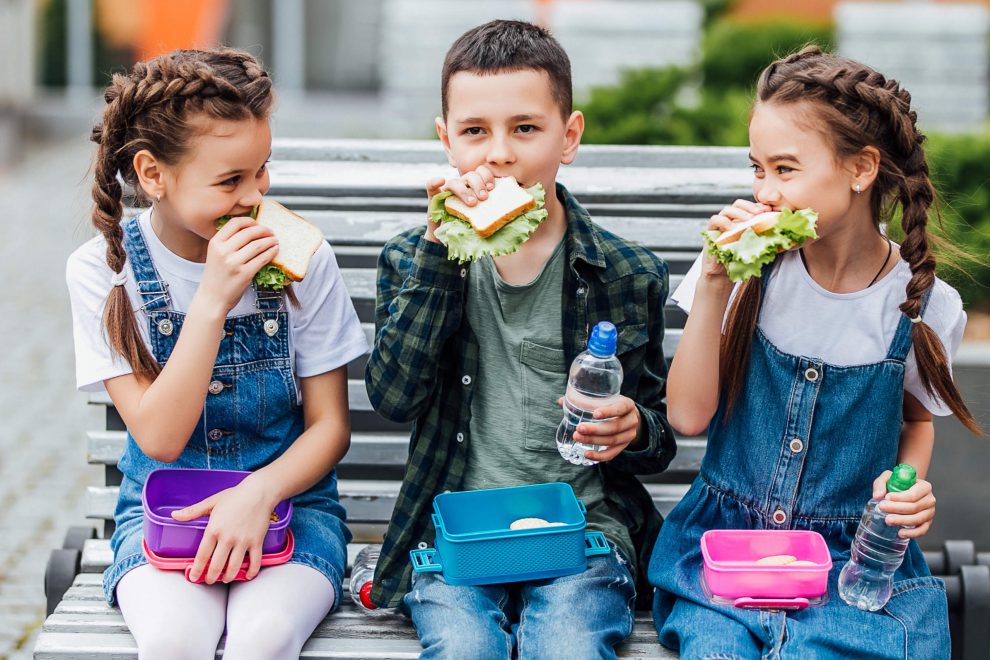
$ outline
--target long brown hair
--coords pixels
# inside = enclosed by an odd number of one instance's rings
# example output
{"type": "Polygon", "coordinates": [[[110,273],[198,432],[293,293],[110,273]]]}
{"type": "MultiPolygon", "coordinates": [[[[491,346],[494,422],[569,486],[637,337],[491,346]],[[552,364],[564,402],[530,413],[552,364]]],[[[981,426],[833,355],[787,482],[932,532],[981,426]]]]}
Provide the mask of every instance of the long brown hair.
{"type": "MultiPolygon", "coordinates": [[[[274,99],[271,80],[254,57],[245,52],[232,49],[216,49],[208,51],[181,50],[135,65],[129,73],[114,75],[104,94],[106,103],[101,120],[92,130],[91,139],[99,145],[95,163],[92,222],[106,239],[106,263],[115,274],[124,268],[126,257],[121,226],[122,190],[118,177],[131,186],[140,201],[148,202],[139,185],[133,166],[134,155],[145,149],[166,165],[176,165],[187,152],[189,140],[196,135],[190,120],[201,115],[219,120],[264,119],[269,116],[274,99]]],[[[114,286],[109,293],[103,319],[110,348],[128,361],[137,377],[152,380],[161,368],[142,340],[131,304],[123,286],[114,286]]]]}
{"type": "MultiPolygon", "coordinates": [[[[898,206],[901,210],[900,221],[905,237],[900,248],[901,257],[909,264],[912,276],[906,287],[906,300],[899,306],[902,313],[912,319],[920,316],[923,296],[934,286],[936,260],[929,247],[934,238],[926,230],[930,210],[934,212],[935,191],[931,182],[923,145],[926,137],[918,131],[909,93],[896,82],[860,63],[809,47],[770,64],[758,79],[756,104],[787,104],[808,102],[838,157],[852,156],[873,145],[880,153],[879,173],[869,193],[872,213],[875,223],[889,222],[898,206]]],[[[753,277],[739,292],[730,311],[720,351],[720,376],[728,414],[743,389],[752,337],[756,327],[761,294],[761,282],[753,277]]],[[[943,345],[934,330],[924,321],[912,324],[912,341],[921,381],[927,393],[942,400],[969,430],[982,436],[980,428],[954,384],[943,345]]]]}

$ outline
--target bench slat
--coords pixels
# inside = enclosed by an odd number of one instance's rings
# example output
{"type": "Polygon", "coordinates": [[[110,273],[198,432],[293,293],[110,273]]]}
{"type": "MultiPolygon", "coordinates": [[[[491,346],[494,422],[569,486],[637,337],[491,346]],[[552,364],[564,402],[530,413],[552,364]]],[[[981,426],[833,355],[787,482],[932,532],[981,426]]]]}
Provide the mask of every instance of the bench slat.
{"type": "MultiPolygon", "coordinates": [[[[383,525],[389,521],[398,493],[399,481],[360,480],[339,480],[340,502],[347,511],[348,523],[383,525]]],[[[117,486],[89,486],[86,493],[86,517],[95,520],[112,520],[119,490],[117,486]]],[[[649,484],[645,484],[661,514],[666,516],[687,490],[689,486],[685,484],[649,484]]]]}

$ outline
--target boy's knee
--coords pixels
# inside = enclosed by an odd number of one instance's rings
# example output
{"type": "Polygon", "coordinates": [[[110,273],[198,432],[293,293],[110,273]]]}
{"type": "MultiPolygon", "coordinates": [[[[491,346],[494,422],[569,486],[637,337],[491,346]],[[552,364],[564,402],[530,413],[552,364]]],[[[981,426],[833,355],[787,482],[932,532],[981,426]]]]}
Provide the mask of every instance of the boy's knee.
{"type": "Polygon", "coordinates": [[[481,660],[502,660],[512,656],[512,641],[505,633],[500,634],[487,632],[483,629],[456,629],[450,628],[433,640],[421,639],[424,649],[420,657],[423,660],[446,658],[469,658],[481,660]]]}

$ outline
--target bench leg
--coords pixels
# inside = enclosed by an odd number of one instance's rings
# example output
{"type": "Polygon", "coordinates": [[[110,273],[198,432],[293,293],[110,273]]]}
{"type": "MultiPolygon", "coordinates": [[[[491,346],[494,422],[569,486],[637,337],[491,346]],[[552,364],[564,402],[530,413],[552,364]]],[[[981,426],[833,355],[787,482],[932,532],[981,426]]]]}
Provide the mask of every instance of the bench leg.
{"type": "Polygon", "coordinates": [[[962,631],[961,654],[962,660],[986,660],[990,655],[990,567],[979,565],[961,566],[962,609],[960,613],[960,622],[962,631]]]}
{"type": "Polygon", "coordinates": [[[46,614],[51,615],[80,570],[81,556],[85,541],[96,537],[96,529],[86,526],[75,526],[68,530],[64,539],[62,548],[53,550],[50,555],[45,571],[44,582],[44,587],[46,598],[46,614]]]}

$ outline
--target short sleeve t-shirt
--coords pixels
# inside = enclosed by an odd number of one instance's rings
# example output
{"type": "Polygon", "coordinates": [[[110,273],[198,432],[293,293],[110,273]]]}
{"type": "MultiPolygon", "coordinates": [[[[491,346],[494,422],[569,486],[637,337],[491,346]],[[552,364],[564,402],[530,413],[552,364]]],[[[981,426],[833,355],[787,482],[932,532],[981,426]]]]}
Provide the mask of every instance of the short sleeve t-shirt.
{"type": "MultiPolygon", "coordinates": [[[[286,305],[290,323],[289,342],[296,379],[329,372],[368,352],[367,339],[356,314],[330,246],[324,242],[313,257],[304,280],[292,285],[300,306],[286,305]]],[[[66,275],[72,309],[77,388],[94,393],[105,390],[102,381],[133,372],[129,364],[110,350],[103,324],[103,313],[111,285],[112,273],[105,259],[106,244],[103,236],[96,236],[79,247],[67,260],[66,275]]],[[[170,251],[155,234],[150,221],[150,211],[144,211],[139,221],[151,257],[161,278],[168,283],[172,310],[183,313],[187,310],[203,276],[205,264],[186,260],[170,251]]],[[[127,279],[124,285],[135,313],[141,335],[150,350],[149,319],[141,309],[142,301],[136,287],[134,274],[128,261],[124,268],[127,279]]],[[[240,300],[228,313],[228,318],[256,312],[254,288],[249,286],[240,300]]]]}
{"type": "MultiPolygon", "coordinates": [[[[875,363],[886,357],[902,314],[898,307],[905,299],[905,288],[911,277],[909,265],[902,260],[886,275],[870,287],[851,293],[832,293],[816,283],[807,271],[797,251],[790,251],[780,256],[767,288],[758,326],[772,343],[784,353],[815,358],[839,367],[875,363]]],[[[960,347],[967,317],[958,293],[942,280],[936,279],[923,319],[939,337],[950,361],[960,347]]],[[[927,394],[922,384],[912,348],[906,360],[904,389],[918,399],[932,414],[944,416],[952,413],[942,401],[927,394]]],[[[700,255],[671,297],[676,304],[689,313],[701,269],[700,255]]]]}

